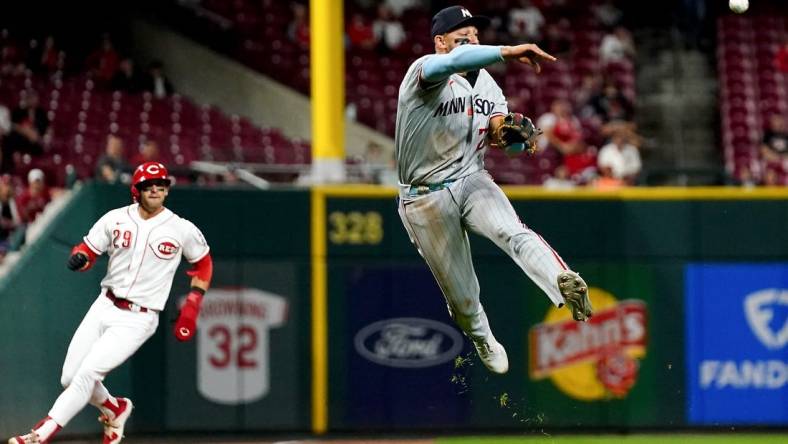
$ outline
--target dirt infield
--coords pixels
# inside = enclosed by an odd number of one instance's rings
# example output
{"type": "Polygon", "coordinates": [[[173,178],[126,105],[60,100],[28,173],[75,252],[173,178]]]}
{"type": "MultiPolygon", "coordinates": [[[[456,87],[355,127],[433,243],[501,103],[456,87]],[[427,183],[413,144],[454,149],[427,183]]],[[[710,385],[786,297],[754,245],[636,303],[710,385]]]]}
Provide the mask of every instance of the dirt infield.
{"type": "Polygon", "coordinates": [[[422,439],[418,440],[404,439],[358,439],[356,440],[304,440],[282,441],[274,441],[265,444],[378,444],[382,443],[391,444],[433,444],[435,440],[422,439]]]}
{"type": "MultiPolygon", "coordinates": [[[[360,439],[350,440],[346,439],[340,440],[328,440],[316,439],[273,441],[253,442],[253,444],[379,444],[383,443],[388,444],[433,444],[435,440],[429,439],[370,439],[360,439]]],[[[224,442],[221,444],[252,444],[248,441],[242,442],[224,442]]],[[[127,441],[130,443],[135,441],[127,441]]]]}

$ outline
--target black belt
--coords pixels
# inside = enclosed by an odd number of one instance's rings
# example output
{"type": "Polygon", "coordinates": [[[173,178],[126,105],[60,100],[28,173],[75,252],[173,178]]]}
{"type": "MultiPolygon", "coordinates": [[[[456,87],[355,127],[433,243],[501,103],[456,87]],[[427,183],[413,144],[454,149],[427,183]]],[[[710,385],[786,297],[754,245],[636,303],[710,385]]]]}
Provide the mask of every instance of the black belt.
{"type": "Polygon", "coordinates": [[[121,309],[135,312],[139,312],[144,313],[149,311],[149,309],[141,306],[126,299],[115,296],[111,289],[107,289],[105,294],[113,303],[117,307],[121,309]]]}

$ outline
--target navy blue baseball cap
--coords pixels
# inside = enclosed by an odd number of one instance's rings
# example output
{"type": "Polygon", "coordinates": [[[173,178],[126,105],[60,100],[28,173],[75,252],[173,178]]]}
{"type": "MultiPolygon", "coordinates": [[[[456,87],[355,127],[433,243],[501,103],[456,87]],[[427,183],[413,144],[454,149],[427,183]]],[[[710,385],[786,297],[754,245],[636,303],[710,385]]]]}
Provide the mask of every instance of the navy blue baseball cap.
{"type": "Polygon", "coordinates": [[[480,30],[486,27],[490,24],[490,18],[483,16],[473,16],[468,9],[462,6],[452,6],[441,10],[433,16],[431,34],[433,38],[438,35],[444,34],[463,27],[470,26],[474,26],[480,30]]]}

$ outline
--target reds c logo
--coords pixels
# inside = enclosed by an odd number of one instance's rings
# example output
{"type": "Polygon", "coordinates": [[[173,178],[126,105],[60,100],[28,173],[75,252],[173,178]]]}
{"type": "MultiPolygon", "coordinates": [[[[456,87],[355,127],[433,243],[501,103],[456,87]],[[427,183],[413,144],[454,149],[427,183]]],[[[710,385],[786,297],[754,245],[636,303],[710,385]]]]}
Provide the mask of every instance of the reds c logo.
{"type": "Polygon", "coordinates": [[[162,238],[152,242],[150,246],[154,253],[158,258],[168,260],[174,258],[178,252],[180,247],[176,240],[171,238],[162,238]]]}
{"type": "Polygon", "coordinates": [[[148,174],[155,175],[160,173],[161,169],[161,165],[159,164],[150,164],[145,170],[148,174]]]}

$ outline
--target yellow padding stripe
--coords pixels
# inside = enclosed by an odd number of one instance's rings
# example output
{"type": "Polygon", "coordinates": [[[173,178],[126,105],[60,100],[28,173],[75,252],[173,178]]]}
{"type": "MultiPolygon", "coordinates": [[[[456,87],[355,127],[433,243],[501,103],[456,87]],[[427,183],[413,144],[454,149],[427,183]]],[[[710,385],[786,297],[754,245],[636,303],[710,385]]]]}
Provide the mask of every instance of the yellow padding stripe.
{"type": "Polygon", "coordinates": [[[312,287],[311,291],[312,353],[312,427],[313,433],[320,434],[327,432],[328,422],[328,348],[327,339],[328,333],[326,257],[326,229],[325,225],[326,215],[325,195],[318,189],[313,189],[311,195],[311,265],[312,287]]]}
{"type": "MultiPolygon", "coordinates": [[[[788,199],[788,187],[771,187],[753,188],[731,187],[634,187],[608,191],[589,188],[579,188],[571,190],[552,190],[541,187],[527,186],[502,186],[503,191],[513,200],[535,199],[546,200],[739,200],[788,199]]],[[[391,187],[368,185],[331,185],[314,187],[327,197],[340,198],[388,198],[397,196],[397,188],[391,187]]]]}

